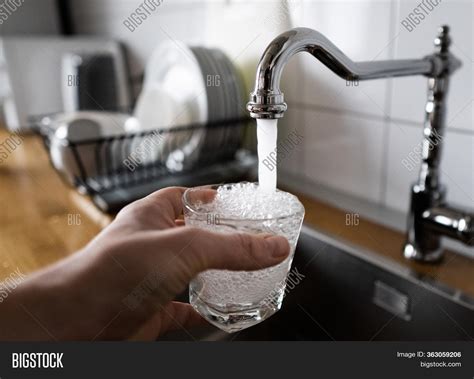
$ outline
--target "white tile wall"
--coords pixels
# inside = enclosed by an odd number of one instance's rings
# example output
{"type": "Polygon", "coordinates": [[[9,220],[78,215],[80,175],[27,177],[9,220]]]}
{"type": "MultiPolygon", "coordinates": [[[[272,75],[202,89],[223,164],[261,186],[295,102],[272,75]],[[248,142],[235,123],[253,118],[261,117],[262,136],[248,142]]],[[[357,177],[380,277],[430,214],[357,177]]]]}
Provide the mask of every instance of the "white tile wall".
{"type": "MultiPolygon", "coordinates": [[[[317,30],[322,33],[354,61],[367,61],[377,59],[389,59],[391,50],[388,45],[391,39],[390,30],[391,17],[393,5],[388,1],[326,1],[304,0],[304,15],[301,26],[306,26],[317,30]]],[[[358,86],[347,86],[346,81],[339,78],[311,56],[307,55],[304,59],[304,71],[305,79],[302,94],[300,101],[304,103],[339,109],[359,112],[384,117],[387,111],[386,97],[387,81],[383,80],[364,82],[360,82],[358,86]]]]}
{"type": "MultiPolygon", "coordinates": [[[[123,19],[137,6],[133,0],[76,0],[77,25],[81,32],[113,35],[124,40],[135,57],[134,68],[139,71],[156,44],[170,37],[188,42],[223,48],[245,74],[247,86],[252,87],[257,62],[266,45],[280,32],[292,26],[307,26],[321,31],[353,60],[364,60],[420,57],[433,51],[433,39],[439,24],[447,23],[452,27],[453,53],[463,60],[464,66],[454,75],[449,96],[448,132],[445,138],[442,180],[448,187],[448,199],[465,207],[474,207],[474,193],[473,51],[472,0],[444,0],[411,33],[402,28],[400,21],[419,4],[419,0],[362,0],[331,1],[291,0],[290,13],[283,10],[280,0],[232,0],[164,2],[158,13],[132,34],[122,25],[123,19]]],[[[400,163],[421,140],[426,92],[426,78],[412,78],[361,82],[359,87],[347,87],[345,81],[338,78],[308,54],[299,54],[283,72],[282,87],[290,109],[280,124],[280,139],[295,127],[304,135],[304,142],[278,167],[281,177],[301,178],[301,183],[313,182],[404,212],[408,209],[408,196],[411,182],[417,177],[417,169],[409,171],[400,163]]]]}
{"type": "MultiPolygon", "coordinates": [[[[280,0],[264,0],[258,1],[234,0],[208,6],[207,16],[206,37],[203,42],[207,45],[218,47],[225,51],[237,66],[243,71],[246,85],[249,90],[253,88],[257,64],[262,53],[271,40],[282,32],[291,28],[296,19],[301,20],[303,8],[303,0],[290,0],[286,3],[280,0]]],[[[294,57],[284,73],[281,86],[287,99],[296,99],[300,92],[299,87],[301,69],[301,57],[294,57]]]]}
{"type": "MultiPolygon", "coordinates": [[[[346,87],[345,81],[338,78],[308,55],[303,58],[303,79],[300,83],[301,94],[296,105],[303,116],[305,137],[303,170],[304,178],[403,212],[408,210],[410,185],[418,176],[418,165],[411,172],[402,165],[402,160],[421,142],[427,82],[425,78],[406,78],[387,81],[361,82],[359,87],[346,87]],[[314,113],[318,111],[325,116],[313,122],[314,113]],[[324,162],[324,157],[334,150],[331,156],[334,161],[324,162]],[[370,154],[377,165],[364,158],[366,153],[370,154]],[[353,138],[355,143],[348,143],[348,138],[353,138]],[[349,123],[353,128],[345,127],[349,123]]],[[[390,3],[383,1],[342,1],[330,2],[305,0],[303,7],[303,19],[301,25],[311,27],[323,33],[351,58],[355,60],[410,58],[420,57],[433,51],[433,41],[438,25],[445,23],[451,24],[453,35],[453,53],[463,60],[465,66],[453,77],[448,106],[449,110],[447,118],[449,129],[444,142],[445,146],[442,164],[442,180],[448,187],[448,200],[466,207],[474,208],[474,123],[472,117],[473,99],[473,62],[472,1],[454,1],[442,9],[446,3],[442,3],[411,33],[400,29],[401,16],[409,13],[420,1],[399,1],[390,3]]]]}
{"type": "MultiPolygon", "coordinates": [[[[422,138],[422,130],[414,126],[409,126],[399,123],[390,123],[390,136],[388,150],[388,174],[386,204],[396,209],[408,209],[410,186],[417,180],[419,165],[419,149],[422,138]]],[[[441,182],[448,187],[447,199],[450,203],[474,207],[474,135],[449,132],[443,139],[444,147],[441,168],[441,182]]]]}
{"type": "Polygon", "coordinates": [[[287,176],[294,176],[301,172],[301,168],[304,167],[305,152],[308,147],[307,143],[308,139],[304,122],[304,113],[296,109],[288,109],[283,119],[280,120],[278,126],[278,141],[280,144],[286,142],[290,133],[295,132],[303,137],[303,140],[295,147],[288,152],[283,160],[282,159],[278,166],[278,173],[280,177],[287,176]]]}
{"type": "Polygon", "coordinates": [[[377,202],[381,201],[381,189],[384,121],[357,118],[349,116],[343,113],[333,113],[322,110],[307,110],[303,113],[304,121],[303,132],[305,137],[304,144],[304,159],[303,164],[305,176],[314,181],[364,199],[377,202]]]}
{"type": "Polygon", "coordinates": [[[442,180],[448,187],[447,199],[455,204],[463,205],[472,209],[474,208],[474,134],[448,133],[445,138],[444,158],[442,163],[441,170],[442,180]]]}
{"type": "Polygon", "coordinates": [[[152,53],[154,49],[160,42],[168,40],[179,40],[189,44],[200,44],[205,38],[205,30],[207,23],[207,8],[210,3],[202,1],[164,1],[153,14],[132,32],[125,27],[123,22],[141,3],[131,0],[103,0],[99,1],[89,0],[71,0],[71,7],[74,17],[75,30],[79,33],[104,35],[118,38],[126,44],[133,58],[131,62],[131,68],[134,75],[142,72],[145,63],[152,53]]]}
{"type": "Polygon", "coordinates": [[[422,129],[415,126],[410,126],[397,122],[391,122],[389,126],[389,138],[386,152],[388,156],[387,163],[387,182],[385,200],[385,204],[392,208],[407,211],[409,206],[410,186],[416,181],[420,164],[419,144],[422,142],[422,129]]]}
{"type": "MultiPolygon", "coordinates": [[[[404,0],[399,2],[399,10],[397,18],[396,40],[394,41],[396,58],[410,58],[432,53],[433,49],[433,40],[436,35],[438,26],[446,24],[451,27],[452,46],[451,50],[464,64],[452,77],[448,102],[447,122],[449,127],[467,130],[474,132],[473,103],[474,95],[473,96],[474,78],[473,73],[474,57],[473,43],[474,39],[473,20],[473,2],[465,0],[453,0],[440,2],[438,6],[411,32],[401,25],[401,21],[421,2],[414,0],[404,0]]],[[[394,87],[392,101],[392,116],[399,119],[422,122],[424,115],[423,109],[426,98],[426,79],[419,77],[414,77],[394,81],[394,87]]]]}

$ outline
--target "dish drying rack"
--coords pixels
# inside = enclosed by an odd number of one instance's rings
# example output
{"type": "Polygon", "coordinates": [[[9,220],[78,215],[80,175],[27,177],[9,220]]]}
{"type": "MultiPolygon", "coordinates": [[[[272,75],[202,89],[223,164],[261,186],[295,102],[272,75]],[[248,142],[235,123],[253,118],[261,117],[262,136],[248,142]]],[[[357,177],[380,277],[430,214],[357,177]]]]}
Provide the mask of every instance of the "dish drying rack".
{"type": "Polygon", "coordinates": [[[251,170],[256,167],[257,159],[255,154],[243,148],[243,137],[245,129],[253,120],[248,117],[201,124],[193,124],[170,128],[159,128],[137,132],[77,141],[67,139],[61,140],[62,147],[69,152],[77,169],[75,174],[71,175],[57,169],[52,162],[51,145],[55,137],[53,128],[36,122],[35,130],[42,138],[43,143],[49,154],[51,164],[67,183],[74,186],[80,193],[89,195],[97,207],[106,212],[113,213],[119,210],[124,206],[159,189],[171,186],[195,186],[207,184],[237,181],[247,179],[251,170]],[[179,170],[170,168],[167,162],[172,154],[179,153],[179,136],[197,132],[201,129],[205,132],[204,140],[198,148],[198,156],[192,159],[182,158],[183,167],[179,170]],[[137,163],[137,159],[131,160],[133,148],[141,145],[142,141],[159,137],[161,142],[160,152],[154,157],[132,167],[124,164],[125,159],[137,163]],[[224,135],[231,133],[231,137],[221,143],[212,137],[219,134],[224,135]],[[89,154],[88,165],[84,162],[89,154]],[[89,164],[93,153],[92,165],[89,164]]]}

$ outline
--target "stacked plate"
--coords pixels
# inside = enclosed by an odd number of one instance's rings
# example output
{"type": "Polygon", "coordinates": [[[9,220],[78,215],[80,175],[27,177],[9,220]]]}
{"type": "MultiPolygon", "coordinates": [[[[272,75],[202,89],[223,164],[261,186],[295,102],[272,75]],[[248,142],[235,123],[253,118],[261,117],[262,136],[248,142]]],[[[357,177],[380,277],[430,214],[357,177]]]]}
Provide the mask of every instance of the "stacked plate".
{"type": "Polygon", "coordinates": [[[165,133],[153,159],[159,160],[165,158],[167,167],[171,170],[178,171],[195,166],[198,160],[206,161],[206,155],[218,152],[213,158],[218,160],[233,156],[240,143],[242,132],[241,125],[225,122],[241,118],[245,115],[243,85],[237,70],[228,57],[220,50],[200,47],[188,47],[183,44],[170,41],[161,45],[152,55],[146,67],[144,88],[138,99],[134,114],[136,121],[127,130],[131,133],[159,128],[169,129],[169,133],[165,133]],[[173,131],[173,129],[191,124],[220,123],[224,123],[214,128],[201,128],[173,131]]]}
{"type": "MultiPolygon", "coordinates": [[[[235,67],[228,57],[220,50],[216,49],[208,49],[200,47],[191,48],[200,65],[202,74],[206,79],[206,88],[208,103],[208,122],[212,123],[242,118],[244,109],[243,102],[244,92],[241,80],[235,67]]],[[[207,131],[203,147],[201,150],[201,155],[210,149],[214,149],[220,146],[228,146],[228,151],[222,151],[223,155],[234,152],[240,141],[242,129],[241,125],[231,124],[227,125],[223,125],[207,131]]]]}

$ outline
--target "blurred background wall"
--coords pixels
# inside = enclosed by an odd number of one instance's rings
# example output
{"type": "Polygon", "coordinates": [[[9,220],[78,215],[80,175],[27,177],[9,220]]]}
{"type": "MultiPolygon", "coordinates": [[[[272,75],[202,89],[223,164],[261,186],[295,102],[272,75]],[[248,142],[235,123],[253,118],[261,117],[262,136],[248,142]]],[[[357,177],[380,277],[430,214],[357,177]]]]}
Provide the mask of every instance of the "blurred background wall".
{"type": "Polygon", "coordinates": [[[2,8],[2,12],[8,17],[8,22],[2,22],[0,25],[0,35],[27,34],[58,34],[61,30],[61,25],[59,16],[58,3],[56,0],[25,0],[17,3],[22,5],[16,6],[13,2],[12,9],[16,9],[10,14],[9,8],[2,8]]]}

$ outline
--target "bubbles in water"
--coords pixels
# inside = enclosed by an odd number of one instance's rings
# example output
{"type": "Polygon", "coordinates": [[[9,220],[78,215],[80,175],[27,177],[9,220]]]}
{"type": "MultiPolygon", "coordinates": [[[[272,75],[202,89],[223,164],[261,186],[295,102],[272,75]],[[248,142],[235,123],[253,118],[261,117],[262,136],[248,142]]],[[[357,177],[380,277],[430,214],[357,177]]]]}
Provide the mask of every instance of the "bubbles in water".
{"type": "Polygon", "coordinates": [[[302,206],[297,197],[289,193],[278,190],[269,193],[256,183],[242,182],[237,184],[227,185],[223,185],[218,188],[216,198],[210,203],[202,204],[196,209],[200,212],[205,212],[217,214],[222,218],[255,219],[278,218],[287,216],[302,210],[302,206]]]}
{"type": "Polygon", "coordinates": [[[291,248],[290,256],[283,262],[273,267],[250,272],[244,271],[210,270],[200,274],[196,278],[191,284],[191,288],[198,294],[201,300],[220,308],[236,306],[252,306],[264,300],[272,293],[276,294],[284,288],[285,279],[290,267],[303,217],[304,208],[295,196],[279,190],[268,192],[254,183],[240,183],[232,185],[222,185],[217,191],[217,195],[211,203],[203,204],[196,210],[200,212],[207,212],[218,216],[216,223],[208,224],[203,218],[191,214],[186,219],[186,224],[221,232],[233,232],[237,231],[255,233],[267,233],[285,236],[289,241],[291,248]]]}

